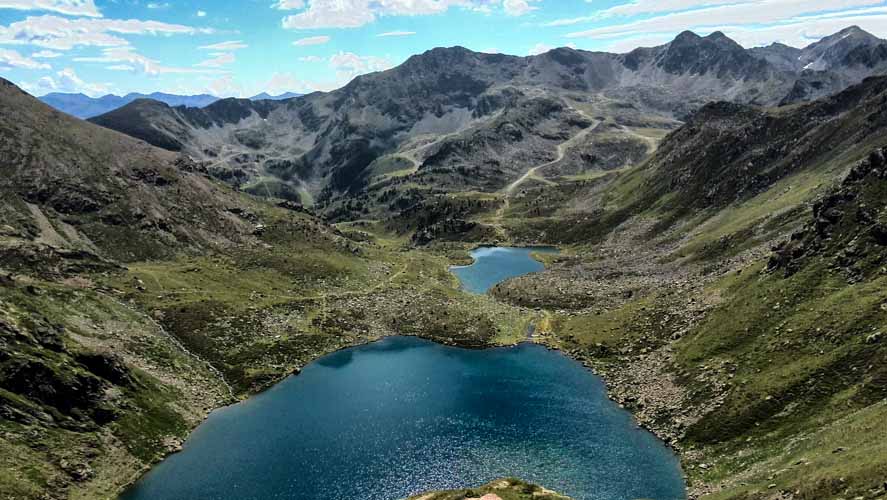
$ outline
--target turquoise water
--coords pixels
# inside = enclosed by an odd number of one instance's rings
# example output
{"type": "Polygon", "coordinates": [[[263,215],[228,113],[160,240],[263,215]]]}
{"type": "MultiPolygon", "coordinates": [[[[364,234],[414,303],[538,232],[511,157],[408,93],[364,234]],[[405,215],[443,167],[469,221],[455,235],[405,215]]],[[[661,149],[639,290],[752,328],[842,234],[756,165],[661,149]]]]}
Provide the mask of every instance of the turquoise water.
{"type": "Polygon", "coordinates": [[[544,270],[543,264],[532,258],[531,253],[535,252],[544,253],[557,253],[557,249],[546,247],[522,248],[492,247],[483,247],[473,251],[471,255],[474,259],[474,263],[469,266],[452,267],[451,271],[458,277],[464,290],[477,294],[483,294],[497,284],[511,278],[544,270]]]}
{"type": "Polygon", "coordinates": [[[122,498],[126,500],[292,499],[297,500],[396,500],[424,490],[477,485],[499,477],[516,476],[556,489],[579,500],[684,499],[684,486],[676,458],[659,440],[635,426],[629,414],[607,399],[602,381],[573,360],[534,344],[479,351],[448,347],[413,338],[396,337],[329,355],[306,367],[303,372],[244,402],[215,412],[195,431],[182,452],[169,457],[153,469],[122,498]]]}

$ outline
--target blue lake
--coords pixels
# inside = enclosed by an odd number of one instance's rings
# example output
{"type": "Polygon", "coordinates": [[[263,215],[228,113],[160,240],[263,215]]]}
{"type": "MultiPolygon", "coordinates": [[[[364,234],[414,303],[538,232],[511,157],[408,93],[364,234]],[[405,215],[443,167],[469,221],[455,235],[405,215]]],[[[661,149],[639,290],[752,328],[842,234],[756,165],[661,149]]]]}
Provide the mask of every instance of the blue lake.
{"type": "Polygon", "coordinates": [[[477,485],[500,477],[517,476],[573,496],[576,500],[683,499],[685,489],[676,456],[651,434],[635,426],[630,415],[607,398],[602,381],[579,364],[558,353],[534,344],[487,350],[464,350],[413,338],[397,337],[335,353],[307,366],[303,372],[242,403],[216,411],[195,431],[182,452],[171,456],[149,472],[123,499],[130,500],[242,499],[343,500],[397,500],[425,490],[477,485]]]}
{"type": "Polygon", "coordinates": [[[557,253],[556,249],[548,247],[515,248],[505,247],[482,247],[470,252],[475,262],[468,266],[455,266],[450,269],[458,278],[464,290],[476,294],[483,294],[497,284],[511,278],[544,270],[543,264],[532,257],[531,253],[557,253]]]}

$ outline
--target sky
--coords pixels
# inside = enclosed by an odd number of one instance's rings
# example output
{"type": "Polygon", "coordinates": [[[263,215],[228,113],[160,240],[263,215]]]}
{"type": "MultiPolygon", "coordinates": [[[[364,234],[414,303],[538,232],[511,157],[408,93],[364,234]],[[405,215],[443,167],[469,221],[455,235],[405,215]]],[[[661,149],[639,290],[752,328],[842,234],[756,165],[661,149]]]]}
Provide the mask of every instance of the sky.
{"type": "Polygon", "coordinates": [[[306,92],[339,88],[357,75],[394,67],[413,55],[435,47],[460,45],[478,51],[525,55],[537,54],[559,46],[624,53],[636,47],[661,45],[688,28],[701,35],[720,30],[747,48],[776,42],[801,47],[853,24],[882,37],[887,37],[887,0],[243,0],[239,1],[203,0],[0,0],[0,74],[37,96],[52,92],[81,92],[91,96],[160,91],[179,94],[207,93],[222,97],[247,97],[260,93],[306,92]]]}

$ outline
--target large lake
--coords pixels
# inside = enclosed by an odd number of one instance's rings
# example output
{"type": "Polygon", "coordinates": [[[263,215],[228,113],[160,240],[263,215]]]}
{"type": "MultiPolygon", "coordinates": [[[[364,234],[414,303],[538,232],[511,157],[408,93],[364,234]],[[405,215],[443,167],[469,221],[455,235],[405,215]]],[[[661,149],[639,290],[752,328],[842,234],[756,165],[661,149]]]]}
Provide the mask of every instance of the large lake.
{"type": "Polygon", "coordinates": [[[182,451],[161,462],[121,498],[128,500],[282,499],[295,500],[397,500],[425,490],[479,485],[495,478],[515,476],[555,489],[578,500],[684,499],[684,485],[676,456],[653,435],[637,427],[629,414],[608,399],[602,381],[575,361],[535,344],[485,350],[465,350],[407,337],[394,337],[329,355],[307,366],[299,376],[291,377],[247,401],[215,411],[193,434],[182,451]]]}

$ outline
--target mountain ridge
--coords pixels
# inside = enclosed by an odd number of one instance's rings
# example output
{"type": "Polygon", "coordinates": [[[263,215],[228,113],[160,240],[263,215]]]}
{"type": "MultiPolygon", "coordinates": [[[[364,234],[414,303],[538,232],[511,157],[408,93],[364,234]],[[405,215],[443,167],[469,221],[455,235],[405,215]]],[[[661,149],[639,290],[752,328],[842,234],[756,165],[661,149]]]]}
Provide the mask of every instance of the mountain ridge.
{"type": "MultiPolygon", "coordinates": [[[[273,192],[295,200],[315,199],[329,210],[338,210],[344,193],[363,190],[376,170],[373,163],[389,157],[398,157],[416,141],[432,135],[443,136],[492,126],[494,114],[540,95],[565,104],[575,93],[588,93],[584,103],[567,105],[584,107],[589,116],[607,117],[617,122],[660,125],[677,121],[711,100],[726,100],[755,105],[786,104],[808,100],[840,90],[887,67],[887,59],[867,58],[859,51],[883,46],[887,52],[887,43],[854,28],[846,30],[847,41],[836,44],[825,38],[831,64],[851,69],[810,71],[789,62],[793,49],[778,45],[746,50],[719,31],[703,37],[687,31],[668,44],[616,54],[562,48],[527,57],[472,52],[464,47],[436,48],[413,56],[391,70],[359,76],[340,89],[270,104],[259,114],[241,101],[242,111],[221,116],[209,109],[203,119],[186,110],[170,110],[165,117],[143,115],[139,106],[127,106],[91,120],[192,156],[196,161],[210,163],[215,174],[254,193],[273,192]]],[[[530,149],[536,147],[520,138],[497,146],[500,152],[507,148],[530,149]]],[[[812,44],[797,54],[822,54],[823,45],[812,44]]],[[[436,147],[426,147],[421,154],[433,154],[436,147]]],[[[454,186],[465,182],[462,178],[452,178],[454,186]]],[[[231,100],[227,108],[239,105],[231,100]]],[[[421,165],[415,175],[422,175],[421,165]]]]}
{"type": "MultiPolygon", "coordinates": [[[[52,92],[39,97],[40,100],[58,110],[82,119],[87,119],[107,113],[140,99],[151,99],[175,107],[182,106],[200,108],[207,106],[223,98],[207,94],[189,95],[181,95],[158,92],[148,94],[132,92],[122,96],[110,94],[94,98],[81,93],[68,93],[52,92]]],[[[304,94],[288,92],[273,96],[264,92],[248,98],[252,100],[282,100],[300,97],[304,94]]]]}

